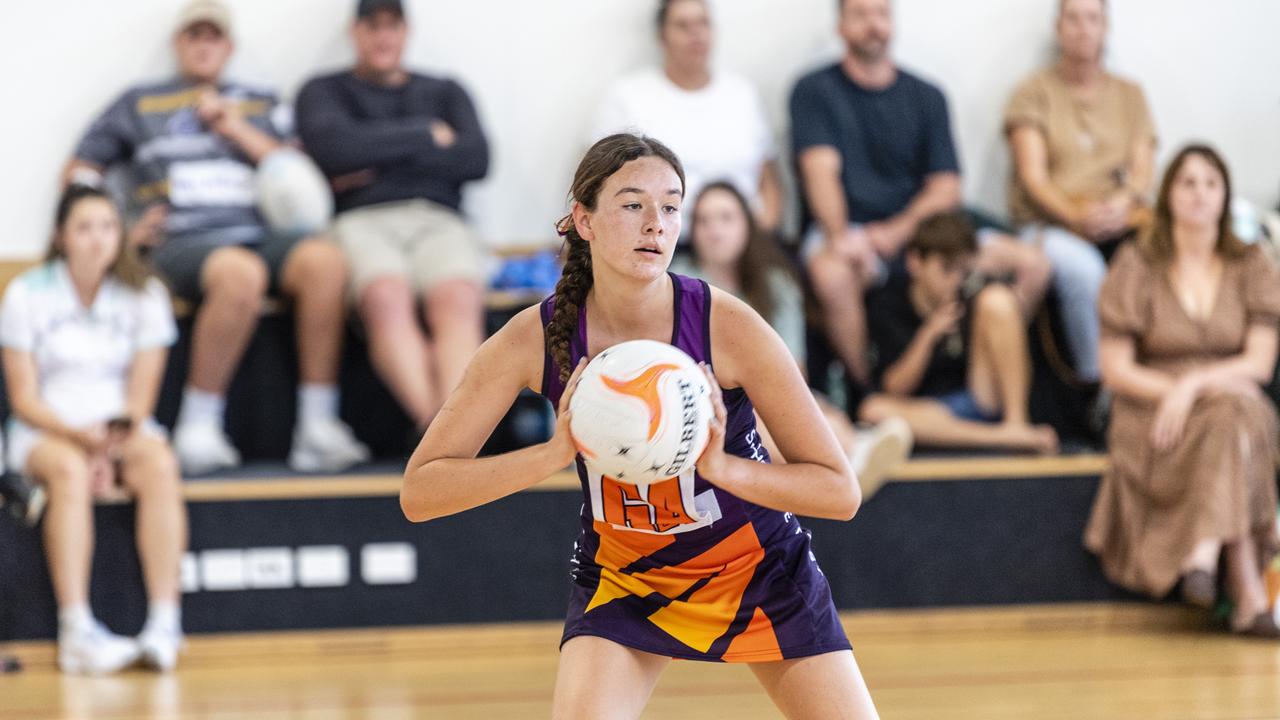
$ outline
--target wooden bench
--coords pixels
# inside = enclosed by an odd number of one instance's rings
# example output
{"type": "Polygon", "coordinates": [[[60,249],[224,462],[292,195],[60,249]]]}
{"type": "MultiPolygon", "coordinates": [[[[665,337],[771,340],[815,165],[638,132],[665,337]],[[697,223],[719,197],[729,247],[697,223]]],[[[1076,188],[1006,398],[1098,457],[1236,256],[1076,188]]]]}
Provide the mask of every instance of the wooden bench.
{"type": "MultiPolygon", "coordinates": [[[[301,476],[286,474],[249,478],[203,478],[187,480],[183,483],[184,495],[188,502],[211,502],[277,500],[296,500],[357,497],[398,497],[402,483],[402,474],[385,472],[367,474],[355,473],[333,476],[301,476]]],[[[1007,456],[912,459],[891,476],[889,483],[965,481],[970,480],[1033,480],[1039,478],[1100,476],[1107,467],[1107,457],[1098,453],[1041,457],[1007,456]]],[[[575,470],[568,469],[552,475],[526,492],[578,492],[581,485],[575,470]]]]}

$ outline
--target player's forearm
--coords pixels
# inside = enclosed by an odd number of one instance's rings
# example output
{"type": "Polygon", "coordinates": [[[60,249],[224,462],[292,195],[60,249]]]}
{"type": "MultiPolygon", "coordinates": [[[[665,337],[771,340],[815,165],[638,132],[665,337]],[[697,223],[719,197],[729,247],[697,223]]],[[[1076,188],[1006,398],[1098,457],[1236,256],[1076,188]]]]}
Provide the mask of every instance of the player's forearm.
{"type": "Polygon", "coordinates": [[[421,522],[458,513],[502,498],[533,486],[564,468],[555,450],[547,442],[516,451],[482,458],[438,458],[406,471],[400,496],[403,513],[411,522],[421,522]]]}
{"type": "Polygon", "coordinates": [[[847,520],[853,517],[861,503],[861,492],[851,471],[846,468],[839,471],[816,463],[795,462],[777,465],[763,463],[728,455],[721,477],[708,480],[725,490],[746,501],[775,510],[811,517],[840,520],[847,520]]]}

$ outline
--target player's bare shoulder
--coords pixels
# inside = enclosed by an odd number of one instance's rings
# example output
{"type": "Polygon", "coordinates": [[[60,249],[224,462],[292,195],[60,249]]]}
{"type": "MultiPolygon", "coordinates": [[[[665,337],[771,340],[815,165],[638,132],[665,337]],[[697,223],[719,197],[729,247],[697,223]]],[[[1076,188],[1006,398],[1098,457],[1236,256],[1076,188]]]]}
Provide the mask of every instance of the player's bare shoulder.
{"type": "Polygon", "coordinates": [[[762,360],[769,361],[781,352],[789,357],[776,334],[759,314],[744,301],[725,291],[712,286],[709,322],[713,363],[716,374],[723,387],[730,388],[741,386],[746,374],[762,360]]]}
{"type": "Polygon", "coordinates": [[[485,342],[477,353],[471,364],[489,378],[518,376],[519,380],[528,387],[537,391],[541,386],[544,360],[544,336],[539,305],[534,305],[519,312],[485,342]]]}

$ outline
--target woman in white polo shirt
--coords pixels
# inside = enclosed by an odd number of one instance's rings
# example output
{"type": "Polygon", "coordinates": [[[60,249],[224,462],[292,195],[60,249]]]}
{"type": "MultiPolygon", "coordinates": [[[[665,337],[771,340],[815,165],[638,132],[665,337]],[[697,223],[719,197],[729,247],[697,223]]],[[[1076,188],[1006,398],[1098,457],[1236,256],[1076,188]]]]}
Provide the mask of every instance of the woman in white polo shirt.
{"type": "Polygon", "coordinates": [[[120,214],[99,190],[73,185],[66,190],[57,207],[55,236],[45,263],[20,275],[9,286],[0,305],[0,345],[12,415],[7,426],[9,466],[45,485],[49,499],[44,521],[45,548],[59,610],[59,664],[65,672],[109,673],[141,660],[158,669],[172,668],[182,641],[178,606],[180,561],[186,546],[187,522],[178,466],[161,429],[152,418],[168,348],[177,338],[168,293],[123,243],[120,214]],[[93,543],[93,500],[118,486],[137,499],[138,546],[149,599],[149,617],[137,640],[116,636],[94,619],[87,604],[93,543]]]}

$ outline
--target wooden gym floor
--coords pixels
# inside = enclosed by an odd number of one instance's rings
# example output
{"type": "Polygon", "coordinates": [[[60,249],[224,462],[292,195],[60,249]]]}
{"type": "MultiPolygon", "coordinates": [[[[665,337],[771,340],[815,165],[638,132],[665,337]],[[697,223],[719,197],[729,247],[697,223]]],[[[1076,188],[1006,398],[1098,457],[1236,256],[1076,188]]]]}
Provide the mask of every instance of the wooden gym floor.
{"type": "MultiPolygon", "coordinates": [[[[1257,720],[1280,717],[1280,644],[1241,640],[1208,629],[1200,616],[1172,605],[1111,604],[856,613],[845,615],[845,624],[878,707],[885,718],[911,720],[1079,720],[1257,720]]],[[[44,642],[11,647],[28,666],[22,674],[0,677],[0,719],[25,720],[40,718],[443,718],[480,719],[548,717],[557,656],[558,623],[194,637],[178,671],[165,677],[138,671],[103,678],[63,677],[55,670],[53,645],[44,642]]],[[[780,717],[745,667],[677,662],[668,667],[644,716],[663,720],[780,717]]]]}

